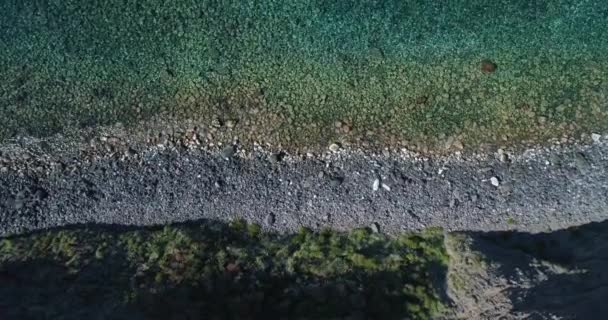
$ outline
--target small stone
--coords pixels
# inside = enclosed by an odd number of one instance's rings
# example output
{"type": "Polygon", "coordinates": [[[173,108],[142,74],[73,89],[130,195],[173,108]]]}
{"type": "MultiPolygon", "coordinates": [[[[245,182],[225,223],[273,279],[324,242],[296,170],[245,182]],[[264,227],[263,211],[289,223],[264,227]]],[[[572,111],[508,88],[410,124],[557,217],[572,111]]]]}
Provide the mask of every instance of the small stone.
{"type": "Polygon", "coordinates": [[[24,200],[20,198],[18,198],[14,200],[13,206],[15,210],[19,210],[23,208],[24,206],[24,200]]]}
{"type": "Polygon", "coordinates": [[[39,201],[41,201],[48,197],[48,192],[45,190],[41,188],[38,188],[34,193],[34,198],[39,201]]]}
{"type": "Polygon", "coordinates": [[[387,185],[383,183],[381,185],[383,189],[387,191],[391,191],[391,188],[387,185]]]}
{"type": "Polygon", "coordinates": [[[125,154],[124,152],[125,157],[133,157],[137,155],[137,153],[134,149],[130,148],[128,148],[125,152],[125,154]]]}
{"type": "Polygon", "coordinates": [[[452,198],[451,200],[450,198],[449,205],[448,203],[449,208],[453,208],[457,206],[458,200],[454,198],[452,198]]]}
{"type": "Polygon", "coordinates": [[[282,161],[284,157],[285,154],[281,152],[277,153],[275,153],[271,155],[269,159],[271,163],[277,163],[282,161]]]}
{"type": "Polygon", "coordinates": [[[16,199],[25,199],[26,197],[26,190],[21,190],[15,195],[16,199]]]}
{"type": "Polygon", "coordinates": [[[333,187],[337,187],[341,185],[343,183],[344,179],[343,177],[335,176],[330,179],[330,185],[333,187]]]}
{"type": "Polygon", "coordinates": [[[547,119],[546,117],[542,116],[541,115],[538,119],[538,122],[540,125],[544,125],[546,123],[547,119]]]}
{"type": "Polygon", "coordinates": [[[493,186],[498,187],[499,185],[499,181],[497,177],[491,177],[490,181],[493,186]]]}
{"type": "Polygon", "coordinates": [[[487,59],[485,59],[481,61],[481,71],[485,73],[492,73],[496,71],[497,69],[497,64],[491,60],[487,59]]]}
{"type": "Polygon", "coordinates": [[[373,233],[379,233],[380,231],[380,227],[378,223],[375,222],[371,224],[370,228],[373,233]]]}
{"type": "Polygon", "coordinates": [[[267,226],[271,226],[273,225],[275,221],[275,217],[273,213],[269,213],[265,218],[265,223],[267,226]]]}
{"type": "Polygon", "coordinates": [[[302,181],[302,187],[308,189],[312,187],[313,186],[311,181],[308,179],[306,179],[302,181]]]}
{"type": "Polygon", "coordinates": [[[217,116],[213,118],[211,122],[211,126],[215,128],[220,128],[222,125],[222,123],[220,119],[217,116]]]}
{"type": "Polygon", "coordinates": [[[463,144],[460,140],[455,140],[453,144],[453,147],[457,150],[462,150],[464,149],[464,145],[463,144]]]}
{"type": "Polygon", "coordinates": [[[498,149],[497,152],[497,157],[499,161],[504,162],[508,162],[509,159],[508,158],[507,154],[505,153],[503,149],[498,149]]]}
{"type": "Polygon", "coordinates": [[[336,121],[334,124],[335,128],[340,129],[343,125],[344,124],[340,121],[336,121]]]}
{"type": "Polygon", "coordinates": [[[428,96],[420,96],[416,98],[415,103],[419,105],[424,104],[426,104],[428,100],[428,96]]]}
{"type": "Polygon", "coordinates": [[[227,128],[230,129],[234,128],[236,124],[237,123],[233,120],[228,120],[225,125],[226,125],[227,128]]]}
{"type": "Polygon", "coordinates": [[[601,138],[601,135],[596,133],[592,133],[591,136],[593,142],[595,143],[599,143],[601,138]]]}
{"type": "Polygon", "coordinates": [[[340,148],[339,144],[333,143],[329,146],[329,150],[333,152],[337,152],[340,148]]]}
{"type": "Polygon", "coordinates": [[[373,191],[377,191],[379,189],[380,183],[379,179],[375,179],[372,185],[372,187],[373,191]]]}
{"type": "Polygon", "coordinates": [[[471,202],[475,203],[475,201],[476,203],[478,199],[478,195],[474,193],[475,194],[470,195],[470,198],[471,202]]]}
{"type": "Polygon", "coordinates": [[[444,147],[446,149],[450,149],[453,144],[455,139],[454,136],[449,136],[446,141],[444,147]]]}
{"type": "Polygon", "coordinates": [[[590,168],[592,166],[591,165],[585,154],[581,152],[575,154],[574,162],[578,170],[582,172],[590,168]]]}
{"type": "Polygon", "coordinates": [[[230,145],[222,150],[221,155],[223,158],[228,159],[234,156],[235,152],[236,152],[236,148],[234,145],[230,145]]]}
{"type": "Polygon", "coordinates": [[[504,195],[510,195],[512,192],[512,187],[507,184],[505,185],[501,185],[499,188],[500,193],[504,195]]]}

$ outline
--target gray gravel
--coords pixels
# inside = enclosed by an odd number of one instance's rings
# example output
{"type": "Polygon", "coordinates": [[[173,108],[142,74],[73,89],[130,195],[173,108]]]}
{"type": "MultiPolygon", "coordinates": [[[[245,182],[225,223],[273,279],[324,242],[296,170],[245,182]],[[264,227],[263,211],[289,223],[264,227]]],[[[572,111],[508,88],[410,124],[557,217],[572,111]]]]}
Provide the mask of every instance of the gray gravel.
{"type": "Polygon", "coordinates": [[[608,144],[596,143],[587,146],[557,147],[527,151],[520,154],[509,154],[508,160],[499,154],[483,156],[476,155],[426,159],[404,152],[376,155],[358,151],[332,151],[322,155],[295,156],[283,154],[280,163],[271,157],[272,152],[234,150],[228,158],[220,148],[216,152],[194,149],[149,148],[126,154],[116,153],[83,161],[84,155],[64,157],[59,161],[22,151],[22,158],[39,158],[37,163],[49,164],[43,169],[32,165],[22,170],[12,159],[18,157],[6,146],[0,149],[0,156],[4,156],[0,173],[0,236],[59,226],[87,223],[131,225],[149,225],[205,219],[229,220],[240,217],[277,231],[292,231],[304,226],[316,229],[328,226],[342,230],[360,226],[372,226],[387,233],[438,226],[451,230],[506,230],[545,231],[602,220],[608,218],[608,144]],[[371,188],[378,178],[380,187],[371,188]],[[493,178],[500,182],[496,187],[493,178]]]}

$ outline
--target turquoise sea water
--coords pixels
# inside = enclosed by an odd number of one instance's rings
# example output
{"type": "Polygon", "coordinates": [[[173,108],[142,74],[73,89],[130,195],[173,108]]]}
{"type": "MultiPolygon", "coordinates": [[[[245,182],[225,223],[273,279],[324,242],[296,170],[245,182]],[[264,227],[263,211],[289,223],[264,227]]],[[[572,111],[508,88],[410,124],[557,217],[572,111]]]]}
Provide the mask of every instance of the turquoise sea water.
{"type": "MultiPolygon", "coordinates": [[[[422,70],[444,62],[446,69],[460,71],[457,64],[487,57],[502,59],[499,69],[510,71],[505,82],[524,76],[528,72],[538,78],[538,71],[528,65],[538,58],[561,70],[567,78],[582,66],[575,65],[577,60],[585,67],[588,60],[598,64],[597,70],[604,74],[608,47],[608,1],[4,1],[0,3],[0,71],[7,79],[0,85],[0,121],[4,138],[18,133],[51,134],[66,125],[88,126],[111,123],[135,118],[124,105],[139,104],[146,114],[157,114],[162,104],[182,88],[202,87],[203,95],[224,90],[234,83],[254,83],[266,87],[271,104],[295,104],[295,117],[310,111],[299,104],[314,94],[325,94],[334,87],[340,104],[363,105],[366,103],[348,98],[338,83],[360,78],[363,82],[370,78],[391,81],[396,65],[417,65],[422,70]],[[323,88],[321,91],[300,80],[309,77],[331,89],[323,88]]],[[[389,88],[382,94],[373,86],[356,90],[372,97],[389,96],[400,103],[406,89],[389,88]]],[[[334,104],[335,112],[323,113],[320,118],[349,113],[334,104]]],[[[414,81],[425,82],[437,77],[429,74],[411,77],[414,81]]],[[[559,76],[560,70],[546,70],[549,77],[559,76]]],[[[556,96],[555,84],[547,96],[556,96]]],[[[281,113],[281,108],[270,106],[281,113]]]]}

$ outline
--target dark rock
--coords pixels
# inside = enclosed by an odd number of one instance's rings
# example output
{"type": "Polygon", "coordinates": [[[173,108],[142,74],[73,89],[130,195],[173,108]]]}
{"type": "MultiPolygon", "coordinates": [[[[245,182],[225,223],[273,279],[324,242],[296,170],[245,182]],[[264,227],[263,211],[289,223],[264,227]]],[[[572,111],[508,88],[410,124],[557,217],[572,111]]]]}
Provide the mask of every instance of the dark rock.
{"type": "Polygon", "coordinates": [[[497,64],[491,60],[487,59],[485,59],[481,61],[481,71],[485,73],[492,73],[496,71],[497,69],[497,64]]]}
{"type": "Polygon", "coordinates": [[[341,185],[343,183],[344,179],[343,177],[338,176],[334,176],[330,178],[330,185],[333,187],[337,187],[341,185]]]}
{"type": "Polygon", "coordinates": [[[285,155],[286,154],[282,152],[278,152],[271,155],[269,159],[271,163],[277,163],[282,161],[285,155]]]}
{"type": "Polygon", "coordinates": [[[275,217],[273,213],[269,213],[265,218],[265,223],[267,226],[271,226],[273,225],[275,221],[275,217]]]}
{"type": "Polygon", "coordinates": [[[47,198],[48,196],[48,192],[45,190],[41,188],[37,188],[34,193],[34,197],[36,200],[41,201],[47,198]]]}

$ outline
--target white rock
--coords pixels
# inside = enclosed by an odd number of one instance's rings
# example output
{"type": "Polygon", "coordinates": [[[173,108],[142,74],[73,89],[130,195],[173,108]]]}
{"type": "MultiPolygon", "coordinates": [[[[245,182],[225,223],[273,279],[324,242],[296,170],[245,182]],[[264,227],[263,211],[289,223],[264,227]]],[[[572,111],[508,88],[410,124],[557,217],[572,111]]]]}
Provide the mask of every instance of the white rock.
{"type": "Polygon", "coordinates": [[[383,189],[387,190],[385,191],[390,191],[391,189],[389,186],[383,183],[381,185],[383,189]]]}
{"type": "Polygon", "coordinates": [[[490,181],[493,186],[498,187],[499,185],[499,181],[497,177],[491,177],[490,181]]]}
{"type": "Polygon", "coordinates": [[[600,142],[601,136],[600,134],[594,133],[592,135],[591,133],[591,137],[593,141],[593,142],[598,143],[600,142]]]}
{"type": "Polygon", "coordinates": [[[370,228],[373,233],[379,233],[380,231],[380,227],[378,223],[375,222],[371,224],[370,228]]]}
{"type": "Polygon", "coordinates": [[[373,191],[377,191],[379,188],[380,183],[379,179],[375,179],[372,186],[373,191]]]}
{"type": "Polygon", "coordinates": [[[329,150],[333,152],[337,152],[340,148],[338,144],[334,143],[329,146],[329,150]]]}
{"type": "Polygon", "coordinates": [[[497,154],[499,158],[503,156],[505,154],[505,150],[501,148],[500,148],[496,151],[496,155],[497,154]]]}

